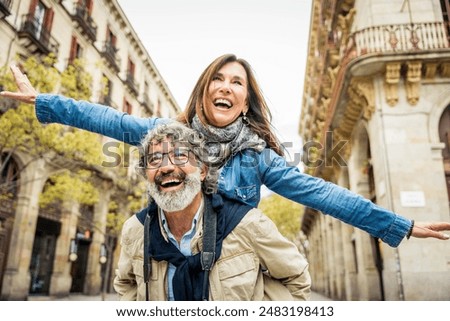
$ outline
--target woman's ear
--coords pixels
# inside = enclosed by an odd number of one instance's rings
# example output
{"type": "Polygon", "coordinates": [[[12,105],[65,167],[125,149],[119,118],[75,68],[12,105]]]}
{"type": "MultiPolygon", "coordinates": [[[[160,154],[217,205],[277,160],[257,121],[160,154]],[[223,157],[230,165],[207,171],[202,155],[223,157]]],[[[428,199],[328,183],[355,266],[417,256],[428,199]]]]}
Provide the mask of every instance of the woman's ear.
{"type": "Polygon", "coordinates": [[[249,109],[248,96],[245,100],[244,104],[245,104],[243,109],[242,111],[245,115],[248,111],[249,109]]]}

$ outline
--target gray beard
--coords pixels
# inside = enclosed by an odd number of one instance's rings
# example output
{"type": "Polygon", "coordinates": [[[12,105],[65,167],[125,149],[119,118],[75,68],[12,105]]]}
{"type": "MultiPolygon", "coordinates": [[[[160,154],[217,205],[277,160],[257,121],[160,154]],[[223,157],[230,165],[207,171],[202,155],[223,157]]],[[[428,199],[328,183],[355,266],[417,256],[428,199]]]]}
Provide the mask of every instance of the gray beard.
{"type": "Polygon", "coordinates": [[[191,204],[194,198],[201,190],[201,172],[199,168],[196,172],[187,175],[184,182],[184,186],[181,190],[169,192],[161,192],[156,184],[152,182],[147,182],[148,191],[149,195],[153,198],[157,205],[164,211],[168,212],[172,212],[179,211],[184,209],[191,204]]]}

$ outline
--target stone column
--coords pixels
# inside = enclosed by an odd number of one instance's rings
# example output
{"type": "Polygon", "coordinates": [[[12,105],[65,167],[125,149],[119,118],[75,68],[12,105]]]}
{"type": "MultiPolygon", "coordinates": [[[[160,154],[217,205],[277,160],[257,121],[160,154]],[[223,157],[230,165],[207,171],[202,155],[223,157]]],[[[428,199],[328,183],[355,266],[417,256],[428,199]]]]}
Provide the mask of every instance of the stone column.
{"type": "Polygon", "coordinates": [[[26,300],[28,296],[30,284],[30,275],[29,270],[39,209],[38,200],[47,176],[43,166],[44,162],[41,160],[32,163],[21,172],[20,181],[20,191],[18,196],[17,203],[7,263],[3,279],[1,298],[3,300],[26,300]]]}
{"type": "Polygon", "coordinates": [[[71,239],[75,237],[78,219],[78,212],[79,204],[72,202],[63,203],[62,210],[61,221],[61,231],[56,244],[54,264],[53,267],[53,272],[51,279],[49,293],[51,295],[60,297],[69,295],[72,283],[71,268],[71,263],[69,260],[69,251],[71,239]]]}
{"type": "Polygon", "coordinates": [[[344,274],[345,280],[345,290],[346,295],[344,299],[350,301],[354,300],[358,300],[359,295],[359,291],[357,279],[357,262],[356,247],[354,239],[355,237],[355,228],[347,224],[342,226],[343,249],[343,260],[345,268],[344,274]]]}
{"type": "MultiPolygon", "coordinates": [[[[86,273],[84,292],[89,295],[96,295],[100,293],[102,284],[101,267],[102,267],[99,261],[100,255],[100,250],[102,243],[105,243],[106,225],[108,210],[108,205],[110,198],[110,184],[105,181],[98,185],[101,186],[100,198],[98,203],[95,207],[94,220],[94,230],[92,242],[90,246],[88,265],[86,273]]],[[[108,255],[112,255],[110,252],[108,255]]]]}
{"type": "Polygon", "coordinates": [[[334,268],[336,272],[335,273],[336,299],[341,300],[345,299],[345,290],[344,275],[345,271],[344,256],[343,246],[342,231],[341,232],[343,223],[335,219],[333,222],[334,229],[333,238],[334,248],[335,264],[334,268]]]}

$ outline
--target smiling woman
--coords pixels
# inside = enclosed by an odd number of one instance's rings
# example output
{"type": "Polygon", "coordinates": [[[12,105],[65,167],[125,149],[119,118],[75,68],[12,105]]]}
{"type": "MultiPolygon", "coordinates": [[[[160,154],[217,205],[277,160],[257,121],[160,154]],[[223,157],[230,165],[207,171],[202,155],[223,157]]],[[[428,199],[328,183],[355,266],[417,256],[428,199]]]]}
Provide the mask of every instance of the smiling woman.
{"type": "Polygon", "coordinates": [[[271,114],[251,67],[247,61],[232,54],[226,54],[217,58],[204,70],[196,84],[189,99],[187,107],[183,113],[178,117],[179,121],[189,124],[195,129],[207,137],[211,153],[214,157],[209,160],[209,164],[218,167],[223,166],[230,156],[235,154],[244,149],[251,148],[261,152],[267,146],[274,150],[279,156],[283,155],[283,149],[271,126],[271,114]]]}
{"type": "Polygon", "coordinates": [[[146,2],[138,0],[117,0],[142,41],[175,97],[183,108],[186,104],[192,89],[205,63],[226,52],[232,52],[247,59],[257,71],[257,77],[272,111],[275,111],[272,122],[282,142],[290,142],[293,154],[301,151],[301,139],[298,134],[298,124],[302,99],[302,92],[307,53],[310,17],[312,4],[312,0],[285,0],[281,1],[263,0],[253,1],[227,0],[225,5],[221,2],[206,0],[191,1],[179,0],[152,1],[146,2]]]}
{"type": "Polygon", "coordinates": [[[208,89],[207,95],[205,95],[203,114],[207,123],[217,127],[224,127],[235,121],[242,113],[245,117],[248,110],[247,97],[247,89],[246,72],[243,66],[237,62],[226,63],[213,77],[208,89]]]}

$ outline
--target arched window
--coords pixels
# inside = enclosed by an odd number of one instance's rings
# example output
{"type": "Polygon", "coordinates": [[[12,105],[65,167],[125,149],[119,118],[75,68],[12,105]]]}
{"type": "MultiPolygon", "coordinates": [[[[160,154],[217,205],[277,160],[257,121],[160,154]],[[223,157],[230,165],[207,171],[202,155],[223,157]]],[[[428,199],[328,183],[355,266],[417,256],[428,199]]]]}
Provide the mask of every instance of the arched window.
{"type": "Polygon", "coordinates": [[[18,192],[19,169],[17,164],[14,160],[9,154],[6,153],[0,156],[0,195],[9,195],[15,198],[18,192]]]}
{"type": "Polygon", "coordinates": [[[439,124],[439,133],[440,141],[445,144],[445,146],[442,152],[443,154],[444,168],[446,179],[447,189],[449,201],[450,206],[450,104],[444,111],[441,117],[439,124]]]}
{"type": "Polygon", "coordinates": [[[15,203],[19,190],[19,167],[10,154],[5,153],[5,154],[0,155],[0,228],[0,290],[2,287],[2,282],[7,260],[10,241],[15,214],[15,203]]]}

